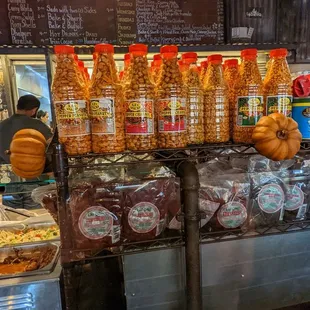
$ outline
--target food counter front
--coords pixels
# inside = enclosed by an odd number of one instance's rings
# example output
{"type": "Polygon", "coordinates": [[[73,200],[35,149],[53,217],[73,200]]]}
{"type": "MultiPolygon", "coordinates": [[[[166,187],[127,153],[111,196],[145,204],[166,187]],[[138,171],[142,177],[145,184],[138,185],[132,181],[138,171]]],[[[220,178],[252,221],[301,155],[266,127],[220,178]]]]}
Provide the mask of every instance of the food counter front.
{"type": "MultiPolygon", "coordinates": [[[[36,309],[40,310],[51,309],[61,309],[60,284],[61,267],[59,261],[60,248],[59,233],[59,229],[52,217],[44,208],[28,210],[22,208],[18,209],[11,208],[2,203],[2,196],[1,195],[0,208],[1,219],[0,224],[0,309],[36,309]]],[[[31,184],[35,187],[52,182],[47,176],[43,176],[37,180],[32,182],[23,182],[24,180],[12,175],[8,164],[0,167],[1,174],[0,175],[2,193],[6,198],[13,199],[17,195],[26,194],[30,196],[32,193],[13,191],[26,184],[31,184]]]]}

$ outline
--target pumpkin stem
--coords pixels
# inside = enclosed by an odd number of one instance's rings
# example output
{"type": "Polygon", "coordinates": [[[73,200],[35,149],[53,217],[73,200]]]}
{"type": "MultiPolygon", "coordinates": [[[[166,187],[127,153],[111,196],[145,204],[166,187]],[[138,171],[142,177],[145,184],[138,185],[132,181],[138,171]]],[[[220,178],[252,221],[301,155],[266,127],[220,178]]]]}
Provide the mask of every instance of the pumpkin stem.
{"type": "Polygon", "coordinates": [[[277,135],[276,133],[278,139],[285,140],[287,139],[288,135],[286,130],[281,130],[277,131],[277,135]]]}

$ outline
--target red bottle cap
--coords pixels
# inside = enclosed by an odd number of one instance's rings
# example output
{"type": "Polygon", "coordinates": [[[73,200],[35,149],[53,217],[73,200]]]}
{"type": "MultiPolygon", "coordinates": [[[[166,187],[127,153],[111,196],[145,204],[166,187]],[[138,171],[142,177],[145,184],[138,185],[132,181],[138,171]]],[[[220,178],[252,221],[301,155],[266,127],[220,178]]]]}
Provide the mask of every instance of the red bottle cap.
{"type": "Polygon", "coordinates": [[[98,53],[114,53],[114,49],[113,45],[109,44],[96,44],[95,47],[95,52],[98,53]]]}
{"type": "Polygon", "coordinates": [[[196,62],[197,62],[197,53],[193,52],[190,52],[182,54],[182,59],[184,63],[189,64],[196,62]]]}
{"type": "Polygon", "coordinates": [[[202,68],[207,68],[208,66],[208,61],[206,60],[204,61],[203,61],[200,63],[202,68]]]}
{"type": "Polygon", "coordinates": [[[238,60],[236,59],[228,59],[230,60],[226,60],[224,63],[225,67],[238,67],[238,60]]]}
{"type": "Polygon", "coordinates": [[[133,44],[129,46],[129,52],[137,56],[143,56],[147,54],[148,47],[146,46],[148,45],[142,44],[133,44]]]}
{"type": "Polygon", "coordinates": [[[178,52],[178,47],[174,45],[165,45],[160,48],[160,53],[161,53],[163,58],[168,59],[170,59],[176,57],[178,52]]]}
{"type": "Polygon", "coordinates": [[[270,51],[270,55],[271,59],[273,57],[287,57],[288,52],[287,49],[283,48],[279,48],[281,49],[275,49],[270,51]]]}
{"type": "Polygon", "coordinates": [[[218,54],[216,54],[208,56],[208,61],[209,63],[220,64],[222,63],[222,55],[218,54]]]}
{"type": "Polygon", "coordinates": [[[244,58],[251,59],[255,59],[257,57],[257,53],[258,53],[257,49],[244,49],[246,50],[242,50],[241,53],[241,57],[244,58]]]}
{"type": "Polygon", "coordinates": [[[54,52],[57,54],[74,54],[74,48],[73,46],[65,45],[58,45],[54,46],[54,52]]]}
{"type": "Polygon", "coordinates": [[[159,61],[160,60],[161,62],[162,58],[160,54],[156,54],[153,56],[153,60],[155,61],[159,61]]]}

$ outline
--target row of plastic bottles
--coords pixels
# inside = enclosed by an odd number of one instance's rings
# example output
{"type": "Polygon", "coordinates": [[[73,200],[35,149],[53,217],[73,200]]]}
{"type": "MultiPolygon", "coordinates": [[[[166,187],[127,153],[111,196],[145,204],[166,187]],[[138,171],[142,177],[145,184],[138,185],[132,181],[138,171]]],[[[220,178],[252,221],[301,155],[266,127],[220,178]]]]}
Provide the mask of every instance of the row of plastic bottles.
{"type": "Polygon", "coordinates": [[[291,85],[289,70],[286,61],[287,50],[282,49],[272,51],[266,78],[263,84],[257,64],[257,50],[249,49],[241,52],[241,65],[236,59],[226,60],[223,68],[221,55],[212,55],[198,66],[196,53],[186,53],[178,60],[178,50],[176,46],[161,46],[160,54],[155,55],[149,68],[147,57],[147,46],[142,44],[131,45],[124,59],[124,71],[119,74],[114,59],[114,47],[108,44],[97,44],[93,55],[94,67],[91,79],[77,59],[72,46],[55,46],[57,66],[53,84],[53,95],[60,140],[65,146],[68,153],[73,154],[120,152],[126,150],[149,150],[157,148],[181,148],[191,144],[227,142],[232,137],[235,142],[250,143],[254,126],[261,116],[277,110],[288,115],[291,110],[291,85]]]}

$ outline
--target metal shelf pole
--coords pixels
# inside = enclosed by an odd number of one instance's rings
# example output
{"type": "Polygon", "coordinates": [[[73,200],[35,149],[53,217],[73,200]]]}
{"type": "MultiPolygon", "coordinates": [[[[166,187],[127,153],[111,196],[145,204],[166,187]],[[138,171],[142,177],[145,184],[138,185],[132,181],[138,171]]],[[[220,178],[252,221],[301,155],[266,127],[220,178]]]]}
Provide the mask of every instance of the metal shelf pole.
{"type": "Polygon", "coordinates": [[[178,166],[178,173],[181,178],[182,191],[184,211],[185,245],[186,273],[187,310],[202,310],[201,279],[200,252],[200,239],[199,226],[200,218],[198,204],[198,195],[199,183],[198,172],[193,162],[185,161],[178,166]]]}

